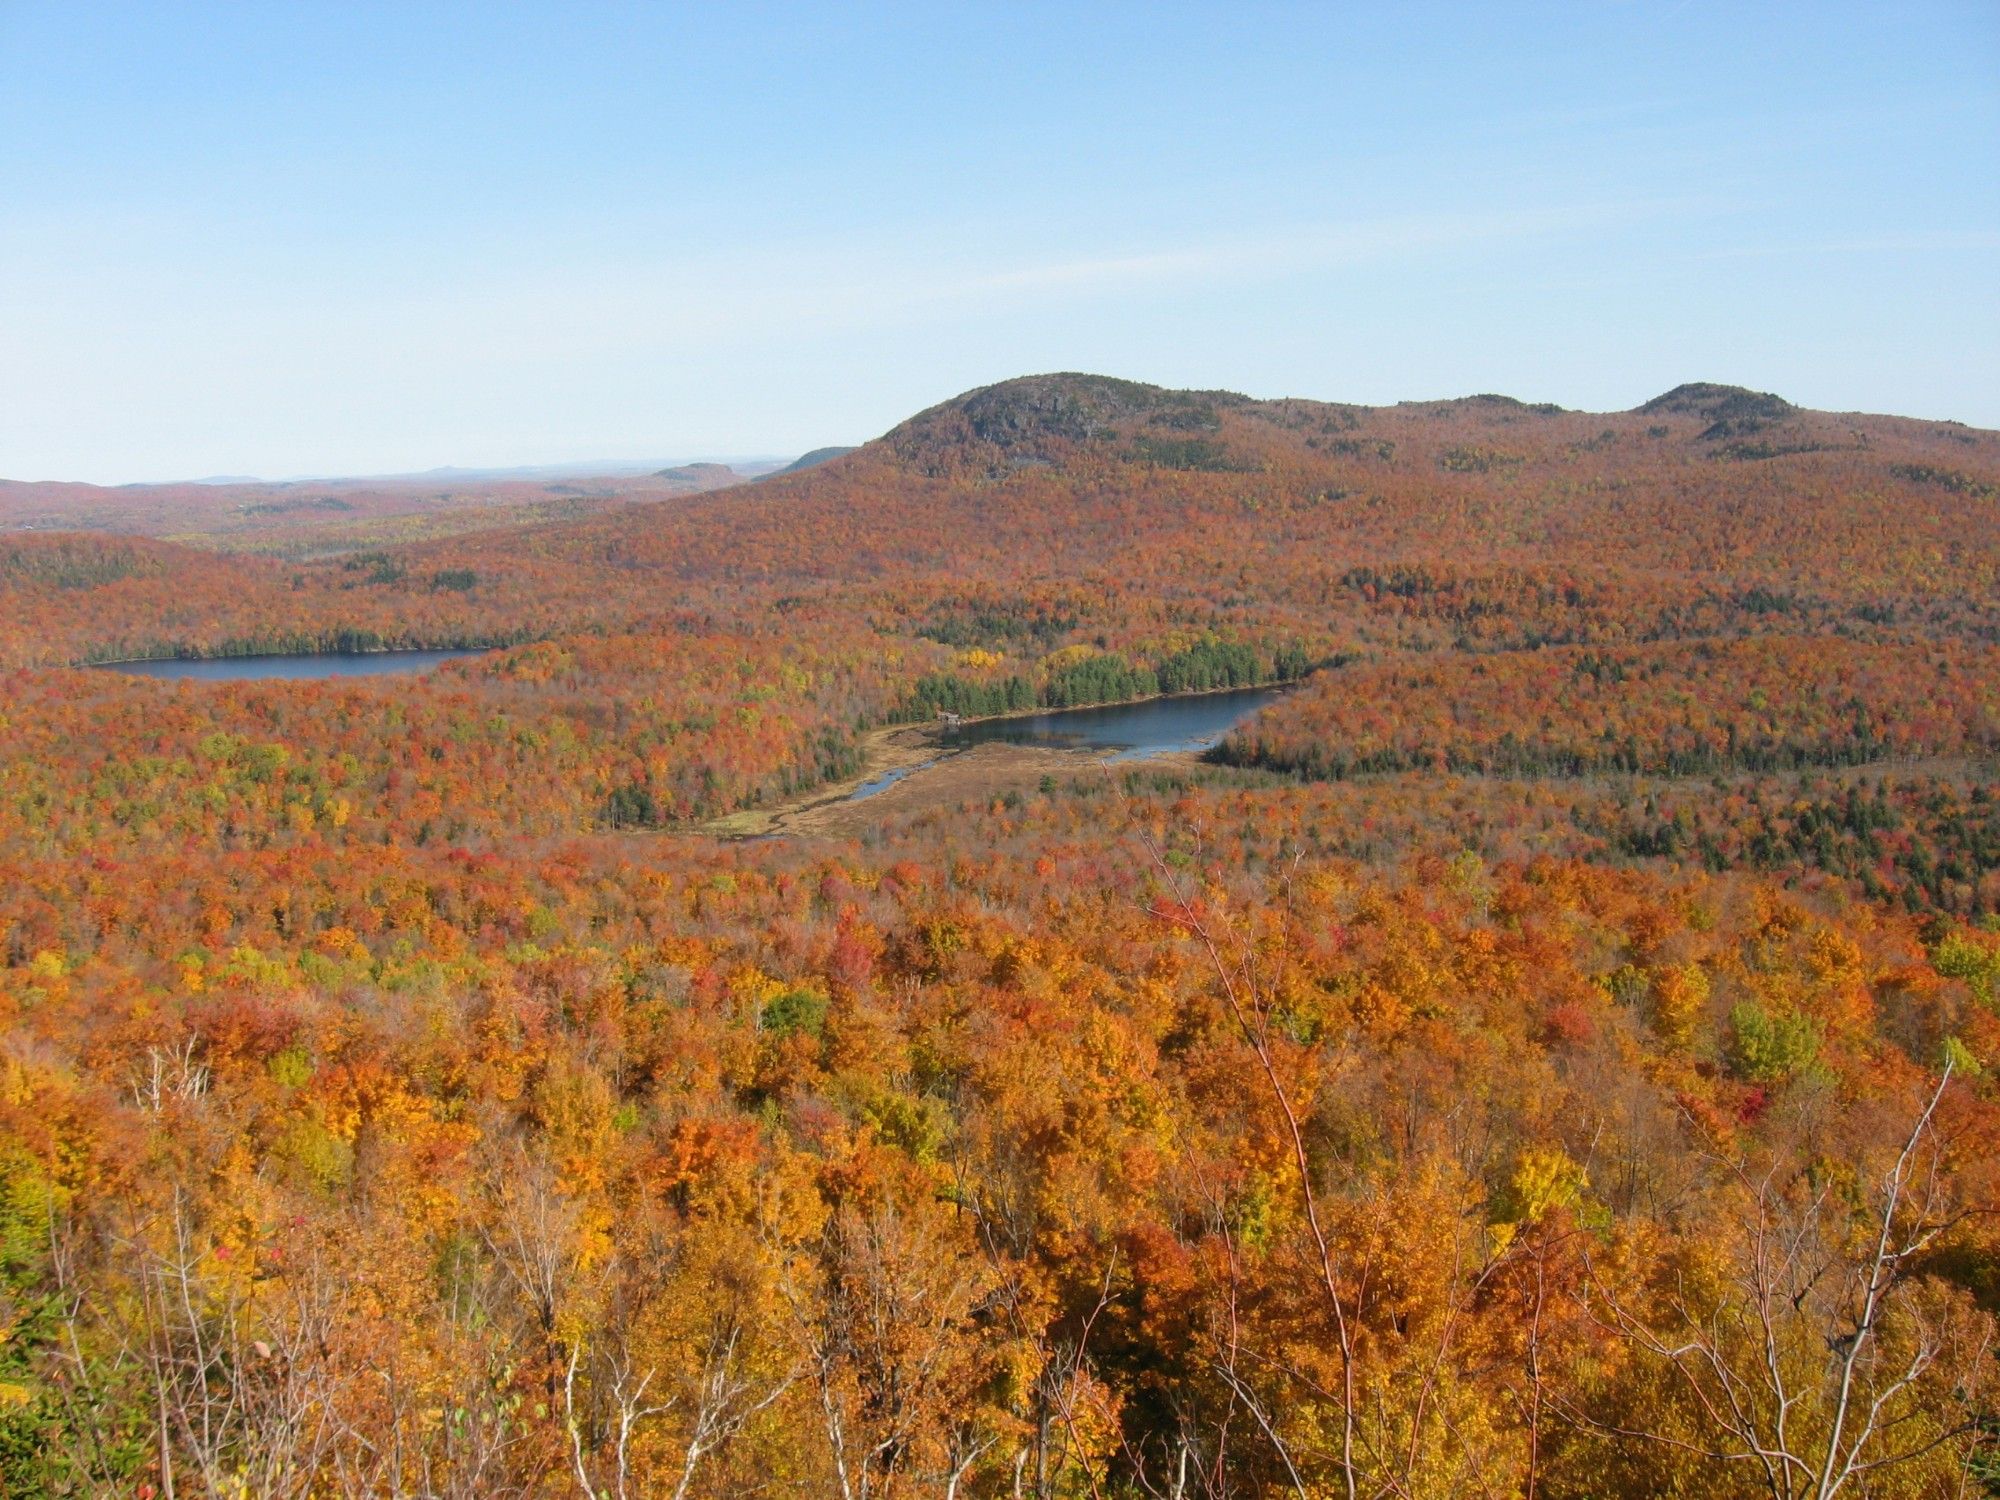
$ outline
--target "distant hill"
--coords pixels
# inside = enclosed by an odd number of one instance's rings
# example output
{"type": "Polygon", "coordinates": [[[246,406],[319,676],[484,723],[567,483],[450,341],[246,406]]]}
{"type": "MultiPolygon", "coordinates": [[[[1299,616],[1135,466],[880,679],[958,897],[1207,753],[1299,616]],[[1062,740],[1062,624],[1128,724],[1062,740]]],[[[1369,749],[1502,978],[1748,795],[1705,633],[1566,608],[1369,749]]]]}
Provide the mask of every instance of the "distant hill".
{"type": "MultiPolygon", "coordinates": [[[[898,463],[937,478],[979,469],[995,475],[1027,468],[1060,467],[1091,451],[1146,461],[1162,447],[1201,459],[1225,453],[1212,439],[1222,428],[1222,412],[1261,406],[1243,395],[1219,391],[1177,391],[1108,377],[1071,373],[1021,377],[972,391],[921,412],[878,440],[898,463]]],[[[1220,466],[1196,462],[1188,467],[1220,466]]]]}
{"type": "Polygon", "coordinates": [[[1592,466],[1602,467],[1613,444],[1637,445],[1674,442],[1686,456],[1721,462],[1746,462],[1942,437],[1960,447],[1985,445],[1958,424],[1807,410],[1769,393],[1707,382],[1683,384],[1626,412],[1592,413],[1492,394],[1376,407],[1296,399],[1258,399],[1224,390],[1176,390],[1094,375],[1060,373],[1019,378],[967,392],[919,413],[859,450],[865,459],[929,478],[1002,478],[1027,471],[1128,468],[1223,473],[1269,473],[1352,462],[1479,472],[1550,458],[1549,445],[1598,455],[1592,466]]]}
{"type": "Polygon", "coordinates": [[[1778,396],[1737,387],[1707,383],[1689,383],[1678,387],[1637,407],[1639,414],[1693,416],[1706,423],[1700,438],[1712,441],[1745,437],[1800,417],[1800,409],[1778,396]]]}
{"type": "Polygon", "coordinates": [[[527,470],[441,469],[415,476],[279,481],[221,479],[113,486],[0,480],[0,532],[83,530],[174,538],[232,550],[266,551],[302,557],[518,525],[576,519],[627,504],[678,497],[741,484],[752,476],[722,463],[697,462],[643,473],[622,464],[610,473],[589,465],[527,470]]]}
{"type": "Polygon", "coordinates": [[[492,467],[446,465],[423,471],[398,474],[354,476],[355,480],[380,482],[415,481],[542,480],[639,476],[659,468],[659,460],[624,460],[620,461],[587,461],[557,464],[492,467]]]}
{"type": "Polygon", "coordinates": [[[775,472],[787,474],[806,470],[857,451],[856,445],[842,446],[827,446],[812,450],[775,472]]]}
{"type": "Polygon", "coordinates": [[[741,481],[743,476],[728,465],[706,462],[696,462],[655,470],[655,477],[693,485],[703,488],[712,488],[741,481]]]}

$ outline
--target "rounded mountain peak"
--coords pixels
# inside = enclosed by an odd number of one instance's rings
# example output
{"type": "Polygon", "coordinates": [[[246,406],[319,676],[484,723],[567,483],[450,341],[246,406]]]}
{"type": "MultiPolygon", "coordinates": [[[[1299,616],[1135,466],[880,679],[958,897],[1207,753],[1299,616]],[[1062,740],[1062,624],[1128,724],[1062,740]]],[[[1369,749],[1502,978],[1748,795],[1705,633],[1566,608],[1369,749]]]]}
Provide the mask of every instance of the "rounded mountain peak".
{"type": "Polygon", "coordinates": [[[977,471],[1000,473],[1027,468],[1061,466],[1098,445],[1129,442],[1140,432],[1199,435],[1220,429],[1223,409],[1252,405],[1250,398],[1233,392],[1175,390],[1106,376],[1065,372],[1021,377],[974,389],[918,414],[891,431],[883,440],[899,461],[929,473],[977,471]]]}

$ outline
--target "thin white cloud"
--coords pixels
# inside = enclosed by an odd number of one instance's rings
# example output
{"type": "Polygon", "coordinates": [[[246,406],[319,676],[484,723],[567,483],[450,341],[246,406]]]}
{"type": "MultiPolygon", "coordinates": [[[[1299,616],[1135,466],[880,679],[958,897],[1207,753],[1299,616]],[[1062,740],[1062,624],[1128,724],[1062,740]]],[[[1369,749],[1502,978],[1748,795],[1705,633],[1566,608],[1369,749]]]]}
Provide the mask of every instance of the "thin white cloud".
{"type": "Polygon", "coordinates": [[[580,358],[635,350],[699,352],[719,342],[752,342],[901,326],[917,321],[1086,298],[1096,302],[1177,287],[1401,261],[1412,255],[1476,249],[1503,242],[1592,234],[1710,206],[1683,199],[1488,213],[1401,217],[1277,231],[1114,253],[1005,262],[948,251],[926,256],[918,246],[851,246],[837,251],[782,247],[734,259],[631,258],[590,271],[567,269],[559,282],[517,270],[445,292],[430,286],[408,288],[385,306],[346,309],[331,321],[330,338],[360,338],[383,326],[404,330],[397,343],[407,345],[421,328],[454,356],[517,362],[580,358]]]}
{"type": "Polygon", "coordinates": [[[1966,230],[1834,239],[1726,247],[1700,253],[1694,259],[1710,261],[1859,254],[1937,254],[2000,249],[2000,230],[1966,230]]]}
{"type": "Polygon", "coordinates": [[[1046,263],[974,276],[949,287],[931,289],[929,296],[1055,291],[1281,272],[1359,264],[1419,252],[1470,248],[1499,241],[1578,233],[1632,223],[1700,205],[1677,201],[1574,206],[1544,210],[1389,218],[1261,235],[1152,252],[1046,263]]]}

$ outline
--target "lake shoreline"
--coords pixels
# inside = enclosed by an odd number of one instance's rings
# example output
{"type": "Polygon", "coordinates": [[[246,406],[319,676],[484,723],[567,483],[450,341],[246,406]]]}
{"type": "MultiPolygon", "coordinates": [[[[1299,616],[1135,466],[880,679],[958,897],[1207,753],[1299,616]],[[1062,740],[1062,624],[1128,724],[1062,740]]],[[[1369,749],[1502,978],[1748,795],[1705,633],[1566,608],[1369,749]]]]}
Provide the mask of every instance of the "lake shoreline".
{"type": "Polygon", "coordinates": [[[221,682],[308,681],[416,674],[447,662],[484,655],[499,648],[485,647],[399,647],[337,652],[265,652],[210,656],[160,656],[125,658],[76,664],[54,670],[104,670],[164,680],[221,682]],[[256,664],[294,664],[302,670],[257,670],[256,664]]]}
{"type": "MultiPolygon", "coordinates": [[[[1268,692],[1277,697],[1289,692],[1304,682],[1305,678],[1286,678],[1257,683],[1179,692],[1161,692],[1137,697],[1061,706],[1041,706],[1003,711],[999,713],[963,717],[960,723],[963,727],[1039,716],[1089,712],[1095,710],[1119,710],[1163,702],[1192,701],[1235,693],[1268,692]]],[[[943,727],[941,720],[904,720],[900,727],[943,727]]]]}
{"type": "Polygon", "coordinates": [[[952,745],[948,739],[956,730],[1034,718],[1058,719],[1071,714],[1112,713],[1168,702],[1195,701],[1227,694],[1267,693],[1270,702],[1295,685],[1289,682],[1202,690],[1062,708],[1044,707],[965,719],[955,726],[936,720],[881,726],[863,734],[861,771],[773,806],[745,809],[696,825],[691,831],[734,841],[794,835],[822,835],[877,822],[884,814],[937,803],[941,794],[954,798],[1001,793],[1055,774],[1069,775],[1084,769],[1175,761],[1199,766],[1206,751],[1178,745],[1136,750],[1103,745],[1014,742],[999,737],[952,745]],[[896,778],[873,793],[859,796],[870,783],[892,776],[896,778]]]}

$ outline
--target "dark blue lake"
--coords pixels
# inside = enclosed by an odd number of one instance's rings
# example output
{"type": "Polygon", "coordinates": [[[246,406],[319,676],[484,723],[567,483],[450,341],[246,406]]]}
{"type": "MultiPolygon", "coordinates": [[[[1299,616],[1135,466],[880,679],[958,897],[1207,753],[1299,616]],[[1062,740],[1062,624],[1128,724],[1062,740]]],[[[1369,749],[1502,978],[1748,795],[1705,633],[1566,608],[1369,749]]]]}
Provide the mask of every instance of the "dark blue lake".
{"type": "Polygon", "coordinates": [[[1283,689],[1269,686],[975,721],[940,733],[940,745],[951,750],[991,742],[1107,750],[1114,761],[1180,750],[1201,750],[1213,746],[1238,722],[1273,699],[1283,689]]]}
{"type": "Polygon", "coordinates": [[[139,675],[212,681],[230,681],[276,679],[318,679],[417,673],[448,660],[481,654],[478,650],[449,649],[285,655],[267,655],[194,659],[165,659],[101,664],[105,669],[139,675]]]}

